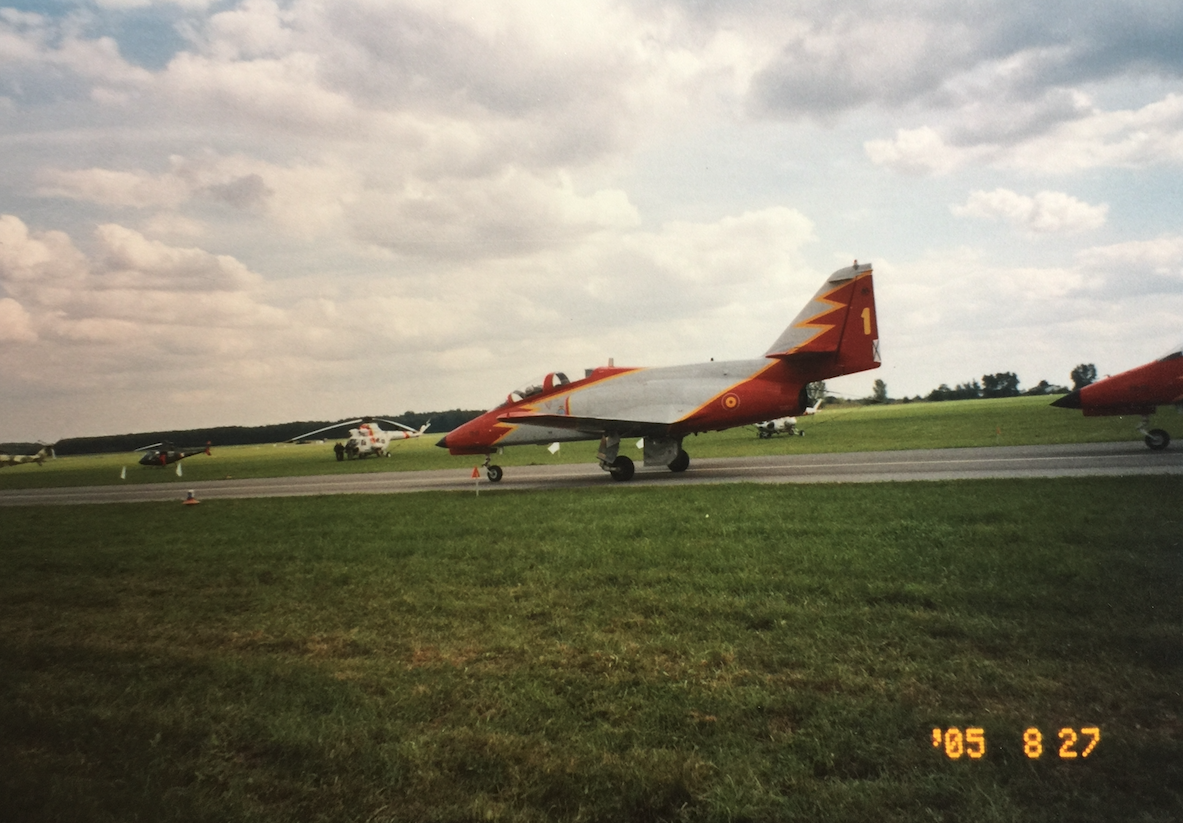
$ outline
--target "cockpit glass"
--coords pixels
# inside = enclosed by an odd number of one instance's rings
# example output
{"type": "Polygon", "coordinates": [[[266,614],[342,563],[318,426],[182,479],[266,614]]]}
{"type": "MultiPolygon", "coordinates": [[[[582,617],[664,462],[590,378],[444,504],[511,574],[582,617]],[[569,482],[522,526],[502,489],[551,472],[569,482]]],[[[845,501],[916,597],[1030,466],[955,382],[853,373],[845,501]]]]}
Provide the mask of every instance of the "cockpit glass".
{"type": "Polygon", "coordinates": [[[1183,342],[1158,359],[1164,361],[1176,358],[1183,357],[1183,342]]]}
{"type": "Polygon", "coordinates": [[[569,378],[562,372],[552,372],[539,379],[532,381],[522,388],[516,389],[510,393],[501,405],[512,405],[535,395],[540,394],[570,383],[569,378]]]}

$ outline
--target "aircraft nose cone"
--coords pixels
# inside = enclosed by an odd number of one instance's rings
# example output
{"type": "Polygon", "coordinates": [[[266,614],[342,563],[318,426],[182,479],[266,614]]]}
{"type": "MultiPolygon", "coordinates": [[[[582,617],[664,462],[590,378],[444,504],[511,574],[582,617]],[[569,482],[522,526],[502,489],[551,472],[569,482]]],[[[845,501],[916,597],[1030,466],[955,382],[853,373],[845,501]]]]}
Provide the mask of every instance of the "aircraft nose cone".
{"type": "Polygon", "coordinates": [[[446,435],[438,440],[435,445],[442,448],[448,448],[447,435],[446,435]]]}
{"type": "Polygon", "coordinates": [[[1051,405],[1064,408],[1075,409],[1081,408],[1081,401],[1080,390],[1077,389],[1052,402],[1051,405]]]}

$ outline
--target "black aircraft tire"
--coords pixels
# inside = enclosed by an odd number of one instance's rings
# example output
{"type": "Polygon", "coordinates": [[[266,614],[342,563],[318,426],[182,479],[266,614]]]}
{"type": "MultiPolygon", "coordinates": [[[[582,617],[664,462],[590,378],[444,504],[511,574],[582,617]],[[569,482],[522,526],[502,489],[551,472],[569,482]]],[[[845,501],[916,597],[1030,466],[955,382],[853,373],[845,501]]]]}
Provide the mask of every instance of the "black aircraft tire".
{"type": "Polygon", "coordinates": [[[503,475],[503,471],[501,467],[496,465],[489,465],[487,468],[486,474],[489,481],[495,483],[500,481],[503,475]]]}
{"type": "Polygon", "coordinates": [[[690,457],[686,451],[679,449],[678,453],[674,460],[667,465],[670,471],[677,473],[685,471],[688,467],[690,463],[690,457]]]}
{"type": "Polygon", "coordinates": [[[1151,450],[1161,450],[1166,448],[1170,442],[1170,436],[1165,430],[1159,429],[1149,430],[1144,439],[1146,444],[1151,450]]]}
{"type": "Polygon", "coordinates": [[[631,480],[635,472],[635,466],[633,461],[627,456],[618,456],[611,466],[609,471],[613,480],[623,482],[631,480]]]}

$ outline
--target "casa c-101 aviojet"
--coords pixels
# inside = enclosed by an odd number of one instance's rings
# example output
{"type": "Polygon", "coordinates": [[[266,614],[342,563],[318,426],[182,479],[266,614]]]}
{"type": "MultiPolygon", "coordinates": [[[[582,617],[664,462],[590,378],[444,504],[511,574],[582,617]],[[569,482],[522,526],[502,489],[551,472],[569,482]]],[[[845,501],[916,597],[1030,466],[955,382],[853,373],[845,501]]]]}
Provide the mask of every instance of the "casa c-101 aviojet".
{"type": "Polygon", "coordinates": [[[492,463],[491,456],[507,446],[601,439],[597,461],[617,481],[631,480],[635,470],[634,461],[618,452],[622,438],[643,437],[644,466],[666,466],[675,473],[687,470],[691,458],[681,446],[686,435],[741,426],[801,413],[810,405],[806,387],[813,382],[880,367],[880,356],[871,264],[855,265],[835,271],[761,358],[657,368],[600,367],[589,371],[584,379],[571,382],[563,373],[550,373],[538,384],[510,394],[506,402],[450,432],[436,443],[454,455],[484,455],[487,478],[495,483],[503,477],[502,468],[492,463]]]}
{"type": "Polygon", "coordinates": [[[1076,390],[1054,401],[1051,405],[1071,409],[1081,409],[1086,416],[1141,415],[1142,420],[1138,430],[1143,435],[1146,445],[1153,450],[1165,449],[1170,442],[1169,433],[1162,429],[1148,430],[1150,415],[1154,414],[1160,405],[1176,404],[1183,413],[1183,343],[1153,362],[1107,377],[1076,390]]]}

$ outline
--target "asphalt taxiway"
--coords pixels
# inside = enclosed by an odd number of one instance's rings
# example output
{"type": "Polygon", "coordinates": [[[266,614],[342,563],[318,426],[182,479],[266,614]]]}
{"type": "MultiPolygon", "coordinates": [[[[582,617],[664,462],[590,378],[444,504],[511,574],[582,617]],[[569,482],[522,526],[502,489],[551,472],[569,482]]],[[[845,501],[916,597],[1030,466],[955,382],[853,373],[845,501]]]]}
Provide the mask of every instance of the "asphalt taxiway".
{"type": "Polygon", "coordinates": [[[946,449],[694,459],[686,472],[677,475],[663,468],[639,469],[631,482],[619,485],[594,464],[506,467],[503,480],[495,484],[471,477],[472,465],[445,470],[188,482],[181,480],[164,484],[0,490],[0,506],[120,503],[183,500],[191,489],[198,500],[357,494],[381,494],[436,491],[495,493],[525,489],[603,486],[655,486],[715,483],[857,483],[1036,477],[1158,475],[1183,474],[1183,447],[1154,452],[1138,442],[946,449]]]}

